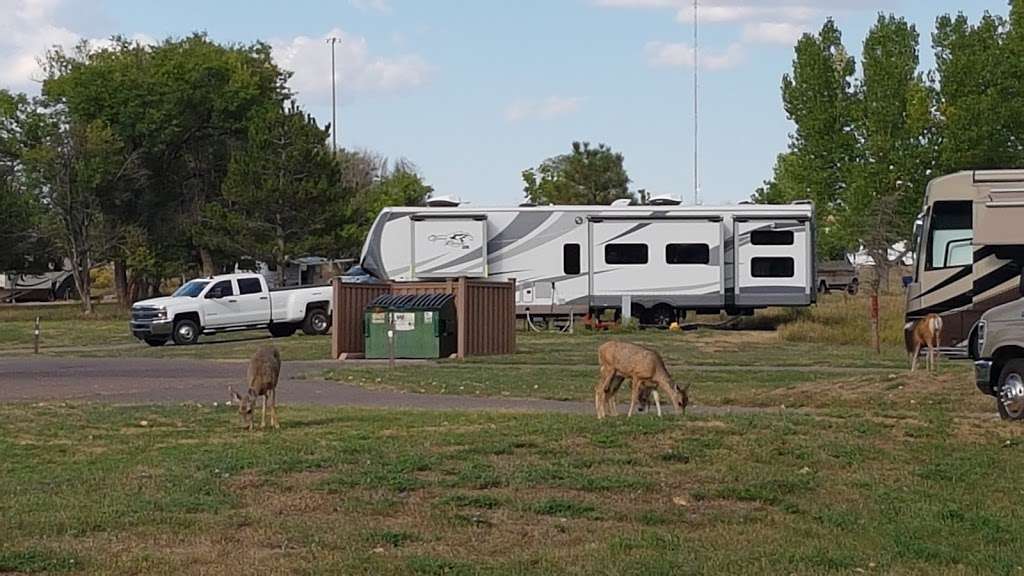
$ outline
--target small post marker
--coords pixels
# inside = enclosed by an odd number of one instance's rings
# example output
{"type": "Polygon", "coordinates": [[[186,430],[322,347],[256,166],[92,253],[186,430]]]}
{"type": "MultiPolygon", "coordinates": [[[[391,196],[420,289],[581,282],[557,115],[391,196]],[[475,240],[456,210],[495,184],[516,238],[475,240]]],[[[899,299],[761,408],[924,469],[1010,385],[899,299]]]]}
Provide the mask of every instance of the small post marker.
{"type": "Polygon", "coordinates": [[[389,328],[387,332],[388,344],[389,368],[393,369],[395,366],[395,354],[394,339],[395,335],[394,326],[394,320],[393,313],[389,313],[390,320],[389,324],[389,328]]]}
{"type": "Polygon", "coordinates": [[[40,336],[40,319],[37,315],[35,322],[33,334],[34,338],[34,353],[37,354],[39,353],[40,336]]]}

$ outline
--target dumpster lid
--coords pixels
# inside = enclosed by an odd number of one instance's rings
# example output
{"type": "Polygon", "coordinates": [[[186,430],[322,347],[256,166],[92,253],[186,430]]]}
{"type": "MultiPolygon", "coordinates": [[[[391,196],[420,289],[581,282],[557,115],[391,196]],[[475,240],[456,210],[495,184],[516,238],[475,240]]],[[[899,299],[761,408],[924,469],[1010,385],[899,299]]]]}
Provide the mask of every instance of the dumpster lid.
{"type": "Polygon", "coordinates": [[[451,305],[454,301],[454,295],[447,293],[427,293],[425,294],[418,294],[398,295],[388,294],[382,295],[375,299],[369,306],[383,308],[404,310],[427,309],[437,309],[451,305]]]}

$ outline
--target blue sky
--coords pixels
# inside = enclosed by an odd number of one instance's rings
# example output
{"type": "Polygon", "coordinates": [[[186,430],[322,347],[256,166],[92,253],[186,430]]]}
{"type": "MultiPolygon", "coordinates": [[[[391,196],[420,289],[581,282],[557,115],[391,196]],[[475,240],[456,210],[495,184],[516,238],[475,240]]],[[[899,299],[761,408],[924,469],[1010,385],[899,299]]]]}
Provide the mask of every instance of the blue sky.
{"type": "MultiPolygon", "coordinates": [[[[292,85],[301,104],[323,121],[330,121],[330,52],[324,38],[338,36],[339,144],[412,160],[439,194],[454,194],[479,205],[516,204],[522,197],[521,171],[568,149],[573,139],[605,143],[624,154],[633,187],[693,198],[691,0],[387,0],[199,1],[153,2],[141,0],[0,0],[0,87],[37,92],[34,58],[48,45],[120,33],[150,40],[202,30],[220,42],[247,42],[259,39],[272,42],[278,61],[295,72],[292,85]]],[[[922,36],[922,65],[932,66],[930,36],[936,15],[963,11],[974,22],[985,10],[1006,14],[1004,0],[701,0],[701,189],[706,205],[744,200],[767,177],[792,128],[782,109],[779,91],[781,75],[790,68],[793,40],[803,30],[816,30],[828,15],[837,19],[849,50],[858,55],[864,35],[879,11],[893,12],[915,23],[922,36]]]]}

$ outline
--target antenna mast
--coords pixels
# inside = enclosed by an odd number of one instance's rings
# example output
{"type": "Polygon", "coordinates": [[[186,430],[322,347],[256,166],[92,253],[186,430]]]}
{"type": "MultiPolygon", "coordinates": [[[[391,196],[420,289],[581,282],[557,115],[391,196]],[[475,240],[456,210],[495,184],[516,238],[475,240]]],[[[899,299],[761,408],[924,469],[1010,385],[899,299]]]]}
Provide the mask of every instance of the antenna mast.
{"type": "Polygon", "coordinates": [[[693,42],[694,58],[693,81],[693,126],[694,134],[693,151],[694,155],[693,162],[693,177],[694,205],[700,205],[699,170],[698,164],[699,160],[698,146],[699,140],[698,121],[699,117],[699,99],[698,95],[699,85],[699,65],[698,20],[698,0],[693,0],[693,42]]]}

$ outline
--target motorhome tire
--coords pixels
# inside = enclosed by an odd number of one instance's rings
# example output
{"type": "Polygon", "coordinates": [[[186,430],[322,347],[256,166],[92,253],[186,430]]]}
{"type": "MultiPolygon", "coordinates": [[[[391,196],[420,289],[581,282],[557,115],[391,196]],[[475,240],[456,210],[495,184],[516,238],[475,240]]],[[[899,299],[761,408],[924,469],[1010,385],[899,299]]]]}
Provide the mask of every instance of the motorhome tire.
{"type": "Polygon", "coordinates": [[[1004,420],[1024,420],[1024,359],[1016,358],[1008,361],[1000,372],[998,387],[997,408],[1000,415],[1004,420]],[[1008,407],[1008,403],[1014,406],[1008,407]]]}
{"type": "Polygon", "coordinates": [[[308,335],[324,335],[329,331],[330,325],[330,318],[326,310],[318,307],[308,310],[302,326],[303,332],[308,335]]]}
{"type": "Polygon", "coordinates": [[[176,345],[192,345],[197,343],[199,338],[200,332],[198,325],[195,321],[186,318],[175,322],[173,330],[173,339],[176,345]]]}
{"type": "Polygon", "coordinates": [[[292,336],[296,332],[297,328],[294,324],[282,324],[271,324],[269,327],[269,331],[272,337],[279,338],[292,336]]]}

